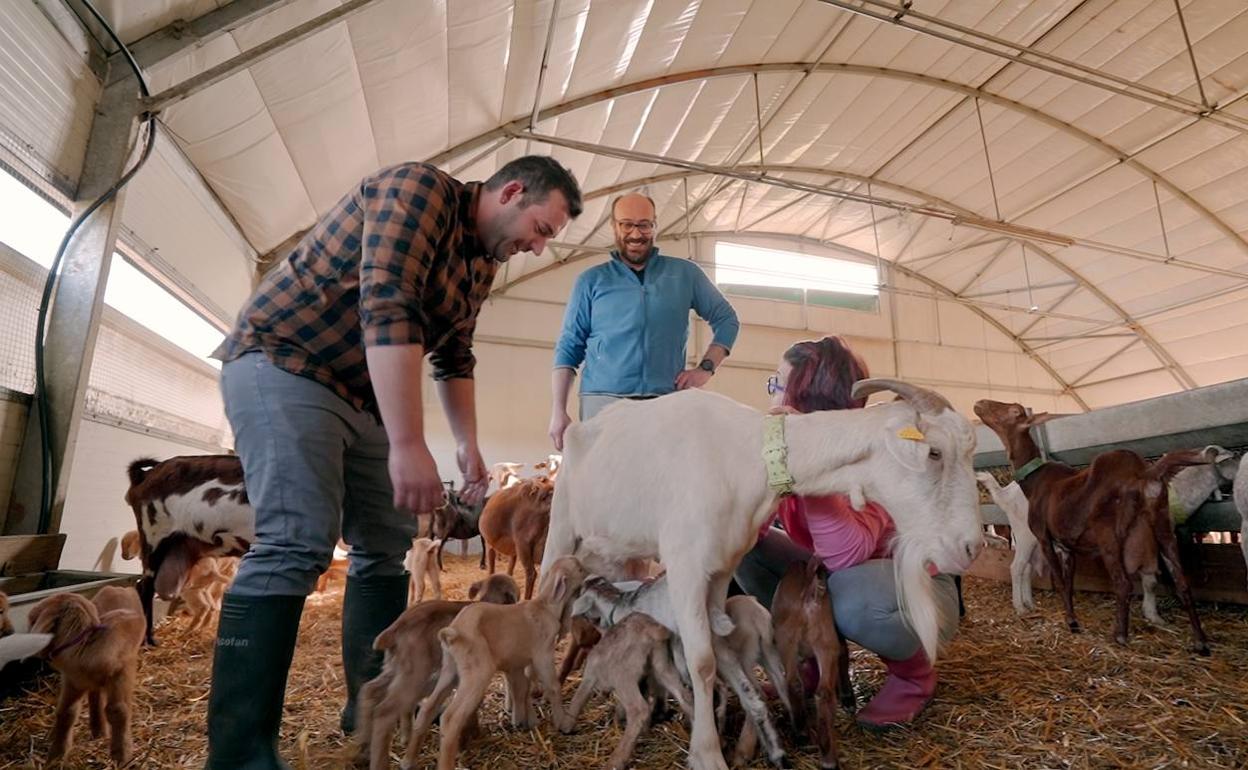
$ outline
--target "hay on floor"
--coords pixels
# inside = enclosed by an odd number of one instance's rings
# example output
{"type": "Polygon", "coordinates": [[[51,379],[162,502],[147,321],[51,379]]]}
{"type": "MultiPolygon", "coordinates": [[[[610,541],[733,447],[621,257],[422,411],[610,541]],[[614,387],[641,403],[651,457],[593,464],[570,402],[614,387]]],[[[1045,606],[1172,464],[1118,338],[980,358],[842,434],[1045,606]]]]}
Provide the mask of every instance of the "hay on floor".
{"type": "MultiPolygon", "coordinates": [[[[1085,633],[1073,636],[1065,629],[1055,595],[1038,591],[1039,611],[1022,619],[1015,617],[1007,585],[971,578],[964,581],[969,615],[939,664],[940,682],[936,699],[913,727],[882,735],[862,731],[844,711],[838,717],[842,763],[849,768],[1166,768],[1244,768],[1248,761],[1248,607],[1202,604],[1202,620],[1213,643],[1213,658],[1200,658],[1186,651],[1191,636],[1177,603],[1161,600],[1170,629],[1149,628],[1133,607],[1131,645],[1121,649],[1109,640],[1114,605],[1108,595],[1080,594],[1076,605],[1085,633]]],[[[201,768],[206,754],[205,722],[213,632],[188,632],[186,618],[176,618],[159,628],[160,647],[143,652],[134,722],[135,768],[201,768]]],[[[282,754],[296,769],[343,767],[349,748],[336,727],[343,694],[339,631],[342,585],[308,599],[290,680],[282,736],[282,754]]],[[[507,727],[500,678],[487,696],[481,720],[485,734],[460,756],[463,768],[562,768],[585,770],[603,766],[620,735],[605,699],[594,700],[571,737],[557,734],[546,719],[532,732],[507,727]]],[[[0,768],[39,768],[51,724],[57,684],[55,674],[30,680],[0,703],[0,768]]],[[[634,768],[683,768],[688,734],[680,724],[657,725],[639,744],[634,768]]],[[[109,767],[106,741],[90,739],[84,719],[80,720],[68,767],[109,767]]],[[[444,585],[450,598],[463,597],[469,584],[481,576],[475,558],[448,555],[444,585]]],[[[875,656],[854,648],[853,679],[861,703],[882,683],[883,670],[875,656]]],[[[813,748],[793,750],[793,766],[805,770],[819,767],[813,748]]],[[[436,735],[425,746],[422,766],[434,767],[436,735]]],[[[577,683],[575,674],[564,690],[569,698],[577,683]]]]}

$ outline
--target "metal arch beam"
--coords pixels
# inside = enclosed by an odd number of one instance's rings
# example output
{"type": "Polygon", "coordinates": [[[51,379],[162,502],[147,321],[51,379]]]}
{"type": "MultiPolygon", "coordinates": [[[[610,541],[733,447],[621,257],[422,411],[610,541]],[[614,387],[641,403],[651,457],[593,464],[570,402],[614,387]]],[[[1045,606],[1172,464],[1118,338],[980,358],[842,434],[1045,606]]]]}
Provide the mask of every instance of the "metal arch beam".
{"type": "MultiPolygon", "coordinates": [[[[546,108],[540,112],[539,121],[553,118],[604,101],[668,85],[712,78],[801,71],[864,76],[911,82],[973,97],[1034,119],[1101,151],[1153,181],[1189,206],[1239,246],[1248,256],[1248,240],[1215,214],[1159,173],[1122,150],[1043,111],[979,88],[928,75],[889,68],[841,63],[790,62],[786,63],[767,63],[709,68],[664,75],[602,90],[546,108]]],[[[524,116],[457,144],[427,160],[436,165],[502,137],[519,133],[526,129],[530,116],[524,116]]]]}
{"type": "Polygon", "coordinates": [[[157,64],[185,54],[251,21],[289,4],[293,0],[235,0],[191,21],[177,20],[128,46],[140,67],[146,70],[157,64]]]}
{"type": "Polygon", "coordinates": [[[342,5],[294,27],[240,54],[160,92],[143,99],[142,104],[148,111],[156,113],[268,58],[331,25],[342,21],[363,9],[376,0],[346,0],[342,5]]]}
{"type": "MultiPolygon", "coordinates": [[[[1184,389],[1196,388],[1197,383],[1175,358],[1120,305],[1084,277],[1076,270],[1051,252],[1032,241],[1006,237],[1011,240],[1026,244],[1049,263],[1072,279],[1117,315],[1125,325],[1138,335],[1184,389]]],[[[964,215],[974,215],[970,211],[953,202],[920,190],[887,182],[873,183],[964,215]]],[[[796,165],[792,166],[779,165],[755,166],[740,166],[737,171],[758,170],[782,170],[855,179],[864,179],[860,175],[829,169],[796,165]]],[[[661,178],[666,180],[708,173],[700,170],[683,170],[665,174],[646,177],[642,180],[656,181],[661,178]]],[[[517,281],[523,281],[541,274],[553,267],[565,264],[572,259],[566,259],[562,262],[542,268],[517,279],[503,288],[514,286],[517,281]]],[[[605,195],[621,188],[624,182],[590,192],[587,196],[605,195]]],[[[632,181],[628,186],[639,186],[642,181],[632,181]]]]}

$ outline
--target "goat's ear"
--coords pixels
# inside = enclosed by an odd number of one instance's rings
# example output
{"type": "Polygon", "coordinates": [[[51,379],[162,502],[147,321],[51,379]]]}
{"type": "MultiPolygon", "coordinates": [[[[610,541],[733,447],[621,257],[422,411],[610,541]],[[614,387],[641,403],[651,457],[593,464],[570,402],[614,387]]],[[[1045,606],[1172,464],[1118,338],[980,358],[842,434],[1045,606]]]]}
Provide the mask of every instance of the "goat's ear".
{"type": "Polygon", "coordinates": [[[468,599],[471,601],[475,601],[482,592],[483,588],[483,581],[478,581],[470,586],[468,593],[468,599]]]}
{"type": "Polygon", "coordinates": [[[885,443],[890,454],[906,469],[916,472],[925,471],[927,467],[926,463],[932,448],[916,425],[911,422],[889,423],[885,443]]]}
{"type": "Polygon", "coordinates": [[[556,575],[554,588],[552,594],[555,602],[561,604],[566,600],[568,593],[568,577],[565,573],[561,572],[556,575]]]}
{"type": "Polygon", "coordinates": [[[1026,421],[1026,426],[1030,428],[1046,423],[1058,416],[1045,412],[1041,412],[1032,414],[1026,421]]]}

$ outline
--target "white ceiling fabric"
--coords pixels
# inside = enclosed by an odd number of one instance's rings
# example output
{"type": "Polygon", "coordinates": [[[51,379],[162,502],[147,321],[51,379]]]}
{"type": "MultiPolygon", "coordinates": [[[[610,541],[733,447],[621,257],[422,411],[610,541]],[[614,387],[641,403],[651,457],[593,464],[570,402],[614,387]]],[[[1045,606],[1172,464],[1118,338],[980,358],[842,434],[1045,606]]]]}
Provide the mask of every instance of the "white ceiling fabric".
{"type": "MultiPolygon", "coordinates": [[[[931,360],[931,345],[907,352],[909,341],[930,338],[934,322],[948,351],[979,347],[1009,364],[978,356],[988,382],[1001,366],[1018,372],[1009,379],[1063,392],[1085,409],[1248,375],[1248,135],[1248,6],[1240,0],[1183,0],[1181,4],[1204,94],[1206,118],[1144,101],[1200,106],[1202,100],[1173,0],[916,0],[911,10],[1091,67],[1098,82],[1129,83],[1133,97],[809,0],[377,0],[361,11],[166,109],[161,119],[258,253],[268,252],[308,226],[354,183],[378,167],[410,159],[436,159],[467,177],[480,177],[527,151],[552,152],[575,171],[589,197],[585,214],[560,237],[563,243],[605,246],[604,208],[612,193],[648,182],[668,238],[749,231],[810,249],[829,245],[868,256],[897,266],[891,277],[901,371],[935,371],[968,363],[931,360]],[[504,124],[526,129],[556,5],[536,133],[706,164],[767,169],[768,175],[1071,236],[1073,245],[1031,241],[880,206],[854,202],[519,139],[498,146],[504,124]],[[686,227],[686,193],[697,214],[686,227]],[[762,123],[761,158],[755,82],[762,123]]],[[[294,0],[148,71],[153,91],[161,91],[341,5],[337,0],[294,0]]],[[[222,0],[113,1],[102,5],[128,42],[226,5],[222,0]]],[[[571,247],[554,254],[518,256],[500,279],[499,289],[565,259],[572,274],[592,261],[571,247]]]]}

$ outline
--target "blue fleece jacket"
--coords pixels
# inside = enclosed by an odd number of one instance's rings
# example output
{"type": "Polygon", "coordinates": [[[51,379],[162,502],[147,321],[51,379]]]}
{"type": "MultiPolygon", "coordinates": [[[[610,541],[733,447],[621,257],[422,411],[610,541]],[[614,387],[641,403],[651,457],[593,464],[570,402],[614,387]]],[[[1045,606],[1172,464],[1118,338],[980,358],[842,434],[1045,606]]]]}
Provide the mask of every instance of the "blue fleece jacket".
{"type": "Polygon", "coordinates": [[[581,394],[622,395],[660,395],[674,391],[676,376],[685,368],[690,308],[711,325],[715,343],[730,351],[740,328],[735,311],[705,273],[692,261],[660,255],[655,248],[647,262],[643,280],[613,251],[610,261],[586,270],[578,277],[566,310],[561,334],[555,349],[554,367],[576,369],[584,362],[581,394]]]}

